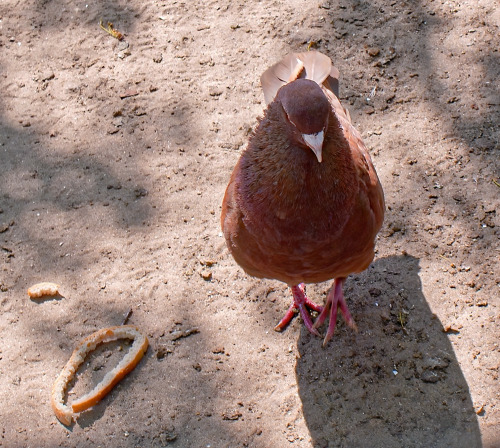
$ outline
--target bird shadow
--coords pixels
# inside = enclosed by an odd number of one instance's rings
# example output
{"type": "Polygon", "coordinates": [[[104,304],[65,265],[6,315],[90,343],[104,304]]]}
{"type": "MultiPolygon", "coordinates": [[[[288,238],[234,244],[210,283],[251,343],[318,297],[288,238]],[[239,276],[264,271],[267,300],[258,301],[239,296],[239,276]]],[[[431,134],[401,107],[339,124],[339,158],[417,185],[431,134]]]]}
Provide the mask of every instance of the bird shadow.
{"type": "Polygon", "coordinates": [[[378,260],[364,273],[347,280],[345,293],[359,329],[358,333],[354,332],[339,319],[335,335],[326,348],[321,348],[321,343],[303,330],[298,344],[299,354],[296,367],[296,376],[305,419],[315,447],[327,448],[338,447],[481,447],[481,437],[468,386],[450,342],[457,335],[445,333],[439,320],[432,312],[424,296],[419,275],[419,260],[412,255],[386,257],[378,260]]]}

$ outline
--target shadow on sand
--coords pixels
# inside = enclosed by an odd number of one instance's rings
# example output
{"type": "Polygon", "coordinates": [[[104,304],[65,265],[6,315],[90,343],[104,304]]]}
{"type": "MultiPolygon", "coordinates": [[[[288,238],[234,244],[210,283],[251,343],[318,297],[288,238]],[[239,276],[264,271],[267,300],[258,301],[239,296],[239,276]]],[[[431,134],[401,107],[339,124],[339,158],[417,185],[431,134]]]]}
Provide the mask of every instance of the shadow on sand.
{"type": "Polygon", "coordinates": [[[297,381],[304,414],[315,447],[383,448],[418,447],[481,447],[480,431],[467,384],[448,338],[455,336],[446,334],[425,300],[419,275],[419,259],[409,256],[389,256],[378,260],[364,273],[348,279],[345,294],[359,329],[357,334],[345,326],[339,317],[337,331],[327,347],[323,350],[317,339],[312,338],[302,330],[299,345],[300,356],[296,368],[297,381]]]}

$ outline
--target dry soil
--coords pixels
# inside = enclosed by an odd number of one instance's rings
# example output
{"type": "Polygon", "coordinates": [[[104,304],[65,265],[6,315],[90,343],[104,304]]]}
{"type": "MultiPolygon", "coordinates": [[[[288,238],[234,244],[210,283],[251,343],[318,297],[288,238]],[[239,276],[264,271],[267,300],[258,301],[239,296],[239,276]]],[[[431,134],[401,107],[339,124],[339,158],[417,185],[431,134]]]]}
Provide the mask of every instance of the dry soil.
{"type": "MultiPolygon", "coordinates": [[[[500,11],[497,0],[436,0],[218,1],[2,0],[0,8],[0,447],[307,447],[421,447],[500,447],[499,367],[500,103],[500,11]],[[341,97],[370,150],[386,193],[387,213],[371,268],[346,280],[346,296],[360,332],[355,333],[339,320],[337,332],[327,348],[304,330],[299,318],[282,334],[272,331],[292,299],[284,284],[247,277],[228,254],[220,228],[220,205],[229,176],[265,104],[258,80],[262,72],[288,52],[315,48],[329,55],[341,72],[341,97]],[[79,340],[98,329],[121,323],[130,309],[129,321],[147,334],[151,345],[141,364],[102,401],[67,429],[57,421],[49,405],[50,388],[79,340]],[[53,281],[61,285],[61,296],[44,300],[29,300],[25,289],[38,281],[53,281]],[[120,41],[99,27],[109,21],[125,37],[120,41]]],[[[84,366],[69,401],[100,379],[127,346],[121,343],[100,348],[84,366]]],[[[309,285],[310,298],[322,302],[330,284],[309,285]]]]}

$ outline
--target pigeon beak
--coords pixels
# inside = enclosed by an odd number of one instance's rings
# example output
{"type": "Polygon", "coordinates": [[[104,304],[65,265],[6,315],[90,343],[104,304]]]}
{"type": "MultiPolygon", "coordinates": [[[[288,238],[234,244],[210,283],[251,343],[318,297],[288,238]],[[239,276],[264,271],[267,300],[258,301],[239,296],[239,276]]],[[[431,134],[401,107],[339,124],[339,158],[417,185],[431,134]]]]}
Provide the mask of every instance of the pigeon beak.
{"type": "Polygon", "coordinates": [[[319,132],[314,134],[302,134],[305,144],[313,151],[317,158],[319,163],[323,162],[322,161],[322,147],[324,139],[324,131],[319,132]]]}

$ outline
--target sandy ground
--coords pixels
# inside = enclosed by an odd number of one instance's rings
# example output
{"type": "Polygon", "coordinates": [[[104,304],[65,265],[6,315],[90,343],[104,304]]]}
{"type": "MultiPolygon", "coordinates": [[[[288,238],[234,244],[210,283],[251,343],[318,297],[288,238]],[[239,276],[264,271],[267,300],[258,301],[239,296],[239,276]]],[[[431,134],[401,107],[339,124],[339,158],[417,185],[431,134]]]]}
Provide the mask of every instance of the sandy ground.
{"type": "MultiPolygon", "coordinates": [[[[315,447],[500,447],[499,362],[500,106],[500,11],[496,0],[431,1],[332,0],[321,3],[302,1],[136,1],[2,0],[0,8],[0,442],[4,447],[315,447]],[[248,278],[227,253],[220,229],[220,205],[229,176],[264,105],[258,77],[266,68],[290,51],[304,51],[311,46],[331,56],[341,73],[341,97],[369,148],[386,193],[387,213],[372,267],[346,282],[346,295],[360,332],[354,333],[339,320],[337,333],[327,348],[304,330],[298,318],[282,335],[272,331],[292,298],[283,283],[248,278]],[[150,347],[141,364],[102,401],[67,429],[57,421],[49,405],[50,388],[78,342],[95,330],[120,323],[131,308],[130,322],[149,335],[150,347]],[[62,296],[42,301],[29,300],[25,289],[40,280],[60,283],[62,296]],[[120,42],[99,28],[99,20],[110,21],[126,37],[120,42]]],[[[96,382],[118,361],[120,344],[100,348],[84,366],[69,401],[96,382]]],[[[309,285],[310,298],[322,303],[330,284],[309,285]]]]}

